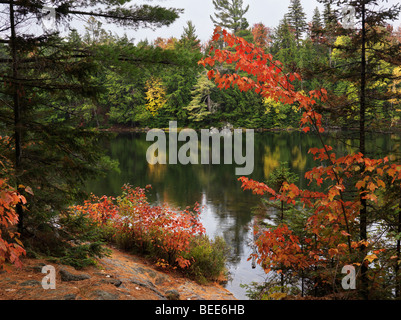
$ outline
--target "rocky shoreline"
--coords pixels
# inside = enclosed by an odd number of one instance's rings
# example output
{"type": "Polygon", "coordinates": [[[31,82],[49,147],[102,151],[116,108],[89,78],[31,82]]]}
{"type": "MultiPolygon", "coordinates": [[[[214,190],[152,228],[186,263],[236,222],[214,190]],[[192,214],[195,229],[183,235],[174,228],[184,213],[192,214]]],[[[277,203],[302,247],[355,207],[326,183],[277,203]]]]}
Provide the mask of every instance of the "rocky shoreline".
{"type": "Polygon", "coordinates": [[[12,267],[10,272],[0,272],[0,300],[236,300],[233,294],[217,283],[206,285],[201,285],[182,276],[177,273],[158,269],[149,262],[142,258],[122,252],[114,248],[110,248],[111,252],[110,256],[98,260],[98,265],[80,270],[76,270],[69,266],[53,264],[44,260],[36,259],[24,259],[24,266],[19,269],[12,267]],[[53,265],[56,271],[56,289],[43,289],[41,280],[47,275],[41,272],[44,265],[53,265]]]}

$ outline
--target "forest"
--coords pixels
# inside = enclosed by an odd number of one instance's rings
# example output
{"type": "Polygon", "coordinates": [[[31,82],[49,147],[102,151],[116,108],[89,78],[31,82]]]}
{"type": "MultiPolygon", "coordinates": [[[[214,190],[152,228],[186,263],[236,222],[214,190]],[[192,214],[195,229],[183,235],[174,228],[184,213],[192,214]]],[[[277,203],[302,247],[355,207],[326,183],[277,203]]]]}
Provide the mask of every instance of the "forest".
{"type": "Polygon", "coordinates": [[[311,21],[307,21],[301,0],[290,0],[287,12],[276,26],[247,19],[248,7],[240,0],[213,0],[214,10],[210,18],[216,27],[208,42],[200,42],[194,22],[188,20],[180,38],[134,39],[107,31],[106,23],[136,30],[143,28],[169,26],[180,17],[182,10],[154,5],[137,5],[127,1],[66,1],[1,1],[0,78],[0,268],[7,269],[10,264],[23,265],[23,256],[44,257],[79,268],[92,264],[96,257],[108,255],[104,243],[115,243],[121,248],[150,256],[160,268],[178,269],[201,282],[213,281],[224,271],[227,249],[222,238],[210,239],[199,221],[200,209],[197,203],[179,213],[165,205],[153,206],[145,194],[152,186],[123,186],[119,197],[88,195],[85,185],[87,181],[118,169],[118,163],[106,154],[103,142],[117,132],[167,128],[170,121],[177,121],[179,128],[238,128],[262,131],[298,131],[305,135],[316,135],[320,143],[307,152],[317,164],[304,174],[310,185],[305,190],[296,185],[297,177],[283,164],[273,169],[267,181],[256,181],[247,176],[239,178],[244,192],[251,192],[260,197],[260,206],[256,211],[261,223],[254,226],[255,250],[250,258],[273,276],[270,281],[249,286],[249,298],[261,300],[278,300],[287,297],[326,297],[330,299],[401,299],[401,169],[399,148],[390,154],[377,154],[377,147],[367,142],[368,134],[390,133],[397,139],[401,126],[401,27],[393,24],[399,17],[401,6],[378,0],[318,0],[325,10],[314,9],[311,21]],[[47,20],[51,13],[55,24],[69,31],[64,34],[51,28],[41,33],[27,34],[29,29],[47,20]],[[347,290],[341,286],[343,265],[355,269],[356,290],[347,290]],[[85,20],[85,32],[78,32],[72,23],[75,16],[85,20]],[[340,152],[338,145],[346,139],[353,139],[350,148],[340,152]],[[327,145],[327,138],[335,135],[336,145],[327,145]],[[354,13],[351,24],[345,20],[354,13]],[[270,215],[270,224],[263,219],[270,215]]]}

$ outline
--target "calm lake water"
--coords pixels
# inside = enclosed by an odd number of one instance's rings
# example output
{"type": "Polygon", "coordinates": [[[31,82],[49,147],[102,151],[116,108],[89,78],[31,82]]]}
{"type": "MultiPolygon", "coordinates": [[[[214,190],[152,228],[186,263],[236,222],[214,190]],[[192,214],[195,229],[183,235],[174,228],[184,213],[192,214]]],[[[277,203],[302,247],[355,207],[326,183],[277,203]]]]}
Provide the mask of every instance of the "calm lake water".
{"type": "MultiPolygon", "coordinates": [[[[211,238],[217,235],[223,236],[233,252],[228,265],[231,279],[226,286],[238,299],[247,299],[245,289],[240,287],[240,284],[249,284],[254,281],[262,283],[266,276],[261,268],[252,269],[251,261],[246,261],[252,251],[249,245],[252,235],[250,226],[253,220],[252,208],[256,207],[259,203],[259,198],[248,191],[242,191],[240,182],[235,174],[237,164],[227,165],[222,164],[208,165],[148,165],[146,158],[146,151],[153,142],[146,142],[146,134],[142,133],[118,134],[105,142],[105,146],[111,158],[119,161],[120,173],[112,172],[102,179],[89,183],[88,190],[97,195],[119,195],[123,184],[128,183],[134,186],[144,187],[149,184],[153,185],[148,199],[155,204],[167,202],[172,206],[184,208],[188,206],[192,206],[197,202],[203,206],[202,220],[208,234],[211,238]]],[[[255,133],[254,156],[254,172],[248,177],[260,181],[265,181],[273,169],[279,166],[280,162],[287,162],[289,168],[299,176],[299,187],[307,187],[307,182],[304,178],[304,173],[317,164],[308,152],[310,147],[321,147],[317,138],[312,134],[306,134],[299,132],[289,132],[269,133],[255,133]]],[[[392,150],[399,149],[399,137],[394,135],[381,135],[369,135],[368,150],[372,150],[382,156],[392,150]]],[[[332,137],[325,137],[325,143],[329,144],[338,149],[337,154],[351,151],[353,147],[351,134],[343,136],[341,141],[332,137]]]]}

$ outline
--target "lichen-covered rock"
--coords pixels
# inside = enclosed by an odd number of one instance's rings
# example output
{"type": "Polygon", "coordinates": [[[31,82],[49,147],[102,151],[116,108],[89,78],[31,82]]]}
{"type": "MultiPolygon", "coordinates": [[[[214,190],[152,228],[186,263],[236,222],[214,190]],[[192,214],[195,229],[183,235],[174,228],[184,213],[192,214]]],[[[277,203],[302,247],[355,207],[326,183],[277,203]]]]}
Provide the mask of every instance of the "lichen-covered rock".
{"type": "Polygon", "coordinates": [[[64,281],[81,281],[83,280],[90,279],[90,276],[86,274],[73,274],[66,270],[66,269],[62,269],[59,271],[61,278],[61,280],[64,281]]]}
{"type": "Polygon", "coordinates": [[[116,294],[111,293],[103,290],[94,290],[90,295],[91,298],[95,300],[118,300],[119,296],[116,294]]]}
{"type": "Polygon", "coordinates": [[[41,285],[43,279],[47,275],[40,272],[44,265],[52,265],[52,262],[41,259],[25,258],[23,267],[19,269],[12,267],[12,272],[0,275],[0,300],[168,300],[204,300],[230,300],[236,298],[220,285],[212,284],[206,286],[200,285],[170,270],[166,272],[155,266],[141,257],[128,255],[112,247],[112,255],[98,260],[98,265],[94,267],[88,267],[81,271],[74,270],[71,266],[54,265],[57,271],[55,290],[44,290],[41,285]]]}
{"type": "Polygon", "coordinates": [[[168,290],[165,292],[165,296],[166,296],[168,300],[180,300],[180,295],[178,291],[173,289],[174,290],[168,290]]]}
{"type": "Polygon", "coordinates": [[[26,281],[25,281],[21,283],[20,282],[20,286],[38,286],[42,284],[39,281],[35,280],[28,280],[26,281]]]}

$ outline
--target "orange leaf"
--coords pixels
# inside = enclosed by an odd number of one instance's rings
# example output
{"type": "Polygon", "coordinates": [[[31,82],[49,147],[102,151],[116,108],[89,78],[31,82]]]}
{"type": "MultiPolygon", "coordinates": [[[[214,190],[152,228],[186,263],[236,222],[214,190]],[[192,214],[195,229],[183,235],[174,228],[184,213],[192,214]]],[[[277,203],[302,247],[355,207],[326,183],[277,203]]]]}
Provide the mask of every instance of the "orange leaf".
{"type": "Polygon", "coordinates": [[[32,195],[34,195],[33,191],[31,187],[27,186],[25,189],[26,192],[32,195]]]}
{"type": "Polygon", "coordinates": [[[356,188],[359,189],[364,188],[366,184],[364,180],[361,180],[356,183],[356,188]]]}
{"type": "Polygon", "coordinates": [[[375,259],[379,259],[378,258],[376,254],[371,254],[373,255],[368,255],[365,257],[365,261],[366,260],[370,263],[374,261],[375,259]]]}
{"type": "Polygon", "coordinates": [[[341,234],[344,236],[348,236],[346,237],[351,236],[350,234],[343,230],[342,229],[341,234]]]}

